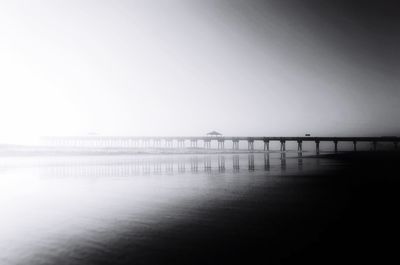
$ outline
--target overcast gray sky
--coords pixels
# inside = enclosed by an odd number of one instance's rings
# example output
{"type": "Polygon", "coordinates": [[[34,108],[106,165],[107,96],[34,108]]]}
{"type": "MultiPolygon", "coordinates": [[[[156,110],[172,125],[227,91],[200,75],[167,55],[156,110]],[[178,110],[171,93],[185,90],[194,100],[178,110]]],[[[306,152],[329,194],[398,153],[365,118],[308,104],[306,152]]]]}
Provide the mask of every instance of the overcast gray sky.
{"type": "Polygon", "coordinates": [[[202,135],[211,130],[216,130],[228,135],[302,135],[307,132],[318,135],[396,135],[400,133],[399,44],[399,15],[390,0],[366,4],[359,1],[303,1],[255,1],[92,1],[88,0],[70,1],[31,1],[1,0],[0,5],[0,141],[13,141],[41,135],[84,135],[91,133],[106,135],[202,135]]]}

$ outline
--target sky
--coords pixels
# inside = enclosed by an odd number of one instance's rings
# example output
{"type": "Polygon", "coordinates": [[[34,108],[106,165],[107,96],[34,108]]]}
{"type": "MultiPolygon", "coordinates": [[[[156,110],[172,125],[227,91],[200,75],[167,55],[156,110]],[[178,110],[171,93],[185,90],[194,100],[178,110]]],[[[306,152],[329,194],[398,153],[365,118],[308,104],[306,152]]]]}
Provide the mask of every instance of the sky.
{"type": "Polygon", "coordinates": [[[382,1],[306,0],[302,1],[254,0],[153,1],[35,0],[30,1],[2,0],[0,6],[0,143],[30,141],[38,136],[61,135],[178,135],[199,136],[215,129],[225,135],[278,136],[294,136],[309,133],[316,136],[353,136],[400,135],[400,90],[398,86],[400,75],[400,12],[395,1],[382,1]]]}

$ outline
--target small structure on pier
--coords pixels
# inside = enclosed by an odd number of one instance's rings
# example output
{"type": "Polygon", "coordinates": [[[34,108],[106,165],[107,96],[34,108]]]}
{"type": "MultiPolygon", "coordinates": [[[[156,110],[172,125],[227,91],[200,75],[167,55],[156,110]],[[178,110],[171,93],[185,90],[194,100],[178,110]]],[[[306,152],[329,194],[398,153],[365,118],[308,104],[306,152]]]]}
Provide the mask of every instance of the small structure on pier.
{"type": "Polygon", "coordinates": [[[208,133],[207,132],[207,136],[222,136],[222,134],[216,131],[212,131],[208,133]]]}

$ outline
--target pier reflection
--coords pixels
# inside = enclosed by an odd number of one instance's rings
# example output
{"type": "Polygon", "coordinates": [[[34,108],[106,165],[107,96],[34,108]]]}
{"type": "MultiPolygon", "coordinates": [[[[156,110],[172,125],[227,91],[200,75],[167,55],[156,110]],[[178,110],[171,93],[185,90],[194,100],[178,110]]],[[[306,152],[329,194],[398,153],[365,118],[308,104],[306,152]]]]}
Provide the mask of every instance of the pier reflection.
{"type": "MultiPolygon", "coordinates": [[[[290,154],[283,152],[277,153],[249,154],[230,154],[208,155],[197,155],[145,157],[129,157],[120,160],[115,157],[76,157],[63,160],[60,158],[55,162],[41,165],[40,161],[35,165],[29,165],[29,167],[35,167],[39,168],[41,172],[46,170],[46,175],[63,176],[121,176],[175,174],[183,174],[204,172],[209,173],[224,173],[228,172],[239,173],[254,171],[262,171],[274,173],[287,170],[296,171],[304,170],[304,158],[302,153],[290,154]]],[[[306,164],[310,167],[319,166],[319,159],[315,159],[313,164],[306,164]]]]}
{"type": "Polygon", "coordinates": [[[157,175],[162,173],[162,164],[158,161],[157,160],[154,164],[153,168],[154,174],[158,174],[157,175]]]}
{"type": "Polygon", "coordinates": [[[264,156],[264,169],[265,171],[269,171],[270,169],[270,155],[269,153],[265,153],[264,156]]]}
{"type": "Polygon", "coordinates": [[[218,171],[222,173],[223,172],[225,172],[225,157],[223,156],[218,156],[218,171]]]}
{"type": "Polygon", "coordinates": [[[184,161],[178,161],[177,166],[178,164],[178,172],[181,173],[185,173],[186,169],[186,165],[185,165],[184,161]]]}
{"type": "Polygon", "coordinates": [[[212,168],[211,165],[211,157],[209,156],[205,156],[204,159],[204,171],[210,173],[212,168]]]}
{"type": "Polygon", "coordinates": [[[254,161],[254,156],[253,154],[249,154],[248,157],[248,169],[249,171],[253,171],[255,170],[254,161]]]}
{"type": "Polygon", "coordinates": [[[198,165],[199,163],[198,158],[196,155],[195,157],[191,157],[190,160],[190,166],[191,172],[198,172],[198,165]]]}
{"type": "Polygon", "coordinates": [[[174,166],[173,161],[167,161],[165,164],[165,169],[166,173],[171,174],[174,172],[174,166]]]}
{"type": "Polygon", "coordinates": [[[281,164],[281,168],[282,170],[286,170],[286,152],[281,152],[280,156],[281,164]]]}
{"type": "Polygon", "coordinates": [[[233,170],[234,172],[238,172],[240,169],[240,159],[239,155],[234,155],[232,156],[233,166],[233,170]]]}
{"type": "Polygon", "coordinates": [[[298,155],[298,169],[301,170],[302,170],[303,166],[303,160],[302,156],[303,158],[302,152],[299,152],[298,155]]]}

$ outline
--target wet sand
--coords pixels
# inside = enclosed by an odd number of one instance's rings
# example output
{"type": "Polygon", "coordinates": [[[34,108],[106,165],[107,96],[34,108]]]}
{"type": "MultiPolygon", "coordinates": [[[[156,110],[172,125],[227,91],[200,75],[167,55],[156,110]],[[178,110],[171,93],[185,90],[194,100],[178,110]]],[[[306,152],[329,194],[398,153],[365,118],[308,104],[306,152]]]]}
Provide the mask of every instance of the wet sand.
{"type": "MultiPolygon", "coordinates": [[[[349,153],[326,156],[332,159],[339,159],[344,165],[332,171],[308,175],[282,176],[274,188],[267,191],[265,186],[252,187],[246,194],[206,204],[187,208],[189,218],[181,218],[177,216],[169,216],[169,221],[162,224],[143,224],[139,236],[137,231],[125,231],[124,236],[115,238],[107,244],[106,250],[99,251],[81,248],[77,245],[73,255],[82,257],[81,261],[75,259],[74,264],[258,264],[294,264],[298,263],[317,264],[340,264],[344,262],[365,262],[370,261],[382,263],[398,260],[396,241],[400,238],[399,219],[397,215],[400,199],[400,182],[397,173],[400,157],[400,153],[349,153]]],[[[47,264],[71,264],[71,259],[65,256],[58,256],[47,264]]]]}

